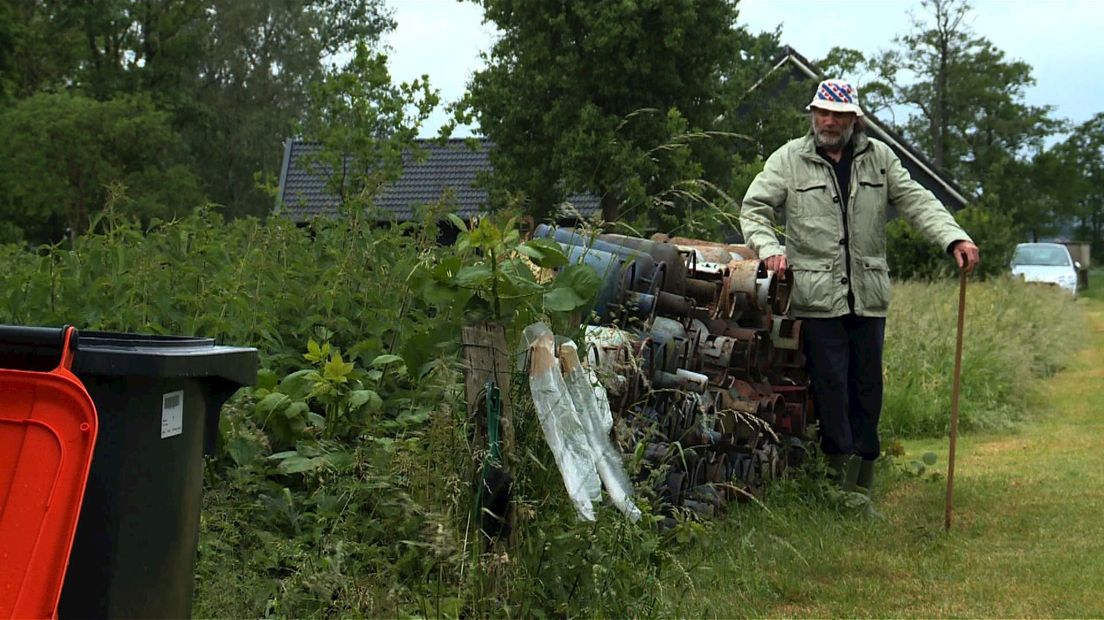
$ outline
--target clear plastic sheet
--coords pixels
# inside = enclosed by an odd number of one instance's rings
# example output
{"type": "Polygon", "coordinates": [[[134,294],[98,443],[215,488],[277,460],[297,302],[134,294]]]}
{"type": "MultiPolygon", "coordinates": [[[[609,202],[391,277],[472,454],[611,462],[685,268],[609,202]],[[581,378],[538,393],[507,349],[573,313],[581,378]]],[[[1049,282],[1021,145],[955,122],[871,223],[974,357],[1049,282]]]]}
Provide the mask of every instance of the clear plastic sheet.
{"type": "Polygon", "coordinates": [[[593,502],[600,500],[603,483],[612,502],[632,521],[638,520],[641,513],[631,500],[631,484],[621,462],[620,455],[608,439],[613,422],[606,392],[593,371],[580,363],[577,346],[569,340],[560,345],[559,351],[562,357],[557,357],[555,338],[550,329],[541,322],[525,328],[524,336],[531,351],[530,387],[539,420],[568,492],[581,519],[594,521],[593,502]]]}
{"type": "Polygon", "coordinates": [[[565,382],[555,352],[555,340],[552,331],[544,323],[536,323],[525,328],[524,337],[531,351],[530,388],[536,410],[546,441],[551,449],[569,495],[581,520],[595,521],[593,502],[601,500],[601,484],[588,439],[565,382]]]}
{"type": "Polygon", "coordinates": [[[611,442],[609,436],[613,421],[606,391],[593,370],[581,365],[576,344],[569,341],[560,347],[565,382],[585,432],[599,476],[611,500],[617,508],[633,522],[639,520],[641,513],[631,500],[632,486],[622,464],[620,455],[611,442]]]}

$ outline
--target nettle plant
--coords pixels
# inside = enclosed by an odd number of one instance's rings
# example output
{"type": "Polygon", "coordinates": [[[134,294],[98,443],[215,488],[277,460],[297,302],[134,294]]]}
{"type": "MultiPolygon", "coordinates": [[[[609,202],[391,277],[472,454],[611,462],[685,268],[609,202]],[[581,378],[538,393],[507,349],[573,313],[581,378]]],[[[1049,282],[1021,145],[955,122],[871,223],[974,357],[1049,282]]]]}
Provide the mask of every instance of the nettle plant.
{"type": "MultiPolygon", "coordinates": [[[[538,319],[578,327],[580,313],[593,302],[601,282],[591,266],[567,264],[569,260],[557,243],[546,239],[522,240],[513,217],[500,226],[491,219],[480,219],[470,230],[454,214],[449,220],[464,229],[455,245],[422,258],[401,282],[380,283],[390,287],[403,287],[414,299],[404,301],[403,325],[387,331],[393,336],[381,352],[379,338],[360,341],[344,351],[333,343],[339,335],[324,327],[317,327],[302,358],[306,366],[281,378],[274,372],[261,372],[253,394],[252,421],[265,434],[279,475],[302,473],[345,464],[344,450],[333,448],[374,437],[391,436],[419,428],[441,395],[431,395],[423,389],[429,373],[449,371],[440,356],[450,357],[458,349],[460,325],[488,319],[518,329],[538,319]],[[431,340],[439,359],[424,359],[431,340]]],[[[239,463],[251,459],[252,449],[238,453],[232,440],[230,455],[239,463]]]]}
{"type": "Polygon", "coordinates": [[[450,214],[449,219],[461,232],[455,245],[455,253],[441,259],[420,274],[419,288],[426,302],[443,312],[467,322],[488,320],[519,328],[543,318],[559,325],[578,325],[579,314],[593,302],[602,283],[592,266],[568,263],[568,257],[556,241],[540,238],[523,241],[517,227],[517,218],[511,218],[499,227],[492,218],[481,218],[470,228],[457,216],[450,214]]]}
{"type": "Polygon", "coordinates": [[[580,525],[568,501],[520,381],[514,383],[515,455],[527,455],[513,471],[519,518],[518,543],[506,557],[480,551],[470,518],[473,502],[471,481],[481,449],[473,443],[457,355],[461,325],[482,321],[498,322],[506,328],[508,345],[517,345],[520,330],[537,319],[551,323],[557,333],[574,335],[596,297],[602,281],[590,265],[573,265],[557,243],[544,239],[524,240],[514,218],[482,218],[469,227],[457,217],[448,219],[462,230],[453,246],[429,248],[414,258],[399,250],[391,261],[404,266],[386,270],[371,263],[381,300],[362,309],[379,327],[347,334],[315,326],[294,371],[263,372],[227,436],[227,453],[250,477],[252,504],[238,519],[264,522],[267,533],[279,532],[280,545],[259,545],[247,555],[250,567],[281,566],[288,574],[269,601],[288,615],[313,615],[321,610],[362,616],[371,608],[394,616],[413,605],[425,616],[463,609],[480,616],[502,606],[519,615],[649,615],[659,604],[661,577],[673,562],[654,518],[632,526],[612,514],[599,524],[580,525]],[[358,590],[368,588],[385,608],[366,607],[358,590]],[[329,555],[338,545],[349,551],[338,564],[329,555]],[[384,296],[397,307],[380,309],[384,296]]]}
{"type": "MultiPolygon", "coordinates": [[[[320,344],[312,338],[303,357],[311,365],[279,380],[271,373],[262,373],[253,395],[259,399],[254,409],[255,421],[279,442],[288,445],[304,439],[317,439],[325,441],[350,442],[372,430],[385,407],[380,392],[390,380],[400,380],[406,377],[406,367],[399,356],[390,354],[379,355],[369,364],[370,368],[365,370],[346,360],[340,349],[327,342],[320,344]]],[[[295,451],[275,453],[271,458],[281,461],[280,473],[295,473],[327,464],[327,459],[293,459],[295,451]]]]}

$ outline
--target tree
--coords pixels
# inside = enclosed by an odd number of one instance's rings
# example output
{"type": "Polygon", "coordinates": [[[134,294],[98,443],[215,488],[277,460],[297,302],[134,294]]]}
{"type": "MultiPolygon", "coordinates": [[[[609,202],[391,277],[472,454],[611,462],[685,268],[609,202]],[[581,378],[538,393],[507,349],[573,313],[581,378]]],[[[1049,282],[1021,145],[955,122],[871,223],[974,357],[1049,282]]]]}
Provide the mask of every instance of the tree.
{"type": "Polygon", "coordinates": [[[384,32],[394,27],[382,0],[296,0],[288,2],[270,2],[266,0],[210,0],[214,14],[205,21],[202,45],[182,77],[181,100],[171,104],[183,134],[200,163],[199,171],[211,200],[233,207],[234,213],[261,214],[272,210],[272,200],[257,188],[257,173],[276,174],[283,156],[282,141],[293,136],[308,107],[311,87],[339,68],[325,60],[350,54],[356,45],[374,46],[384,32]]]}
{"type": "Polygon", "coordinates": [[[1025,89],[1034,83],[1031,66],[1024,62],[1006,59],[1005,54],[984,37],[976,36],[965,23],[971,9],[967,0],[923,0],[926,14],[914,16],[912,32],[894,38],[897,48],[882,52],[869,66],[878,78],[864,87],[874,108],[904,107],[910,113],[901,128],[906,138],[930,156],[934,164],[979,198],[985,206],[1016,210],[1017,180],[1029,155],[1042,148],[1044,139],[1060,127],[1050,116],[1051,107],[1029,106],[1023,102],[1025,89]]]}
{"type": "Polygon", "coordinates": [[[394,86],[386,64],[387,58],[361,45],[343,70],[328,76],[310,88],[310,104],[298,131],[305,140],[319,144],[321,149],[304,163],[326,179],[328,193],[337,196],[344,210],[359,209],[369,206],[382,185],[398,178],[401,173],[404,156],[411,156],[419,129],[439,102],[439,94],[429,86],[426,76],[413,82],[394,86]]]}
{"type": "Polygon", "coordinates": [[[13,98],[23,98],[41,89],[56,88],[71,80],[74,71],[80,61],[82,51],[79,33],[69,20],[57,18],[58,13],[66,11],[70,5],[56,0],[0,0],[0,99],[5,92],[13,98]]]}
{"type": "Polygon", "coordinates": [[[267,213],[273,206],[268,196],[256,186],[258,172],[274,177],[281,161],[283,140],[291,137],[307,106],[308,88],[336,69],[329,59],[351,52],[356,43],[372,44],[394,25],[382,0],[99,0],[95,2],[63,2],[59,0],[0,0],[0,15],[13,14],[13,21],[0,25],[0,52],[10,46],[12,58],[0,53],[0,89],[6,80],[19,98],[41,90],[75,90],[101,101],[143,92],[157,107],[171,112],[171,126],[185,141],[205,193],[232,215],[267,213]]]}
{"type": "Polygon", "coordinates": [[[14,18],[14,11],[7,0],[0,0],[0,103],[4,102],[12,95],[14,88],[15,69],[12,60],[17,44],[18,32],[14,18]]]}
{"type": "Polygon", "coordinates": [[[1089,120],[1076,127],[1065,141],[1054,146],[1051,150],[1055,159],[1055,167],[1061,172],[1055,173],[1056,200],[1061,204],[1070,208],[1077,226],[1077,233],[1084,239],[1090,240],[1097,256],[1104,255],[1104,113],[1098,113],[1089,120]]]}
{"type": "Polygon", "coordinates": [[[622,2],[480,0],[487,18],[503,33],[485,59],[488,66],[474,75],[461,110],[477,120],[482,131],[496,146],[492,154],[497,189],[523,191],[531,211],[543,217],[568,194],[585,191],[600,196],[604,220],[652,215],[650,198],[686,179],[711,178],[703,166],[712,159],[716,168],[730,168],[727,157],[704,157],[705,144],[725,108],[720,96],[727,67],[738,62],[746,33],[734,27],[737,14],[734,3],[723,0],[641,0],[622,2]]]}
{"type": "Polygon", "coordinates": [[[82,95],[43,93],[27,98],[0,114],[0,170],[0,218],[9,223],[5,233],[10,238],[23,236],[32,241],[58,240],[67,232],[74,235],[86,231],[93,215],[103,210],[110,200],[124,214],[147,220],[154,217],[167,218],[203,203],[198,181],[187,165],[186,148],[171,127],[169,114],[156,109],[146,96],[126,96],[102,102],[82,95]]]}

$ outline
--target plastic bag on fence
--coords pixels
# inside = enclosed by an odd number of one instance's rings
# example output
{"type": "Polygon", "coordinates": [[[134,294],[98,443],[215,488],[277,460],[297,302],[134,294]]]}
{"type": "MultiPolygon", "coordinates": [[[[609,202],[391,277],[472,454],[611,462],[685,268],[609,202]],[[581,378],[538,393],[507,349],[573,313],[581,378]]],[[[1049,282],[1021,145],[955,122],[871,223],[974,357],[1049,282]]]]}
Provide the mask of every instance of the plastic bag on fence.
{"type": "Polygon", "coordinates": [[[633,522],[639,520],[641,513],[631,500],[632,486],[622,464],[621,457],[610,441],[609,435],[613,422],[606,392],[592,369],[585,367],[580,363],[577,346],[574,342],[568,341],[560,346],[560,355],[564,373],[564,379],[586,435],[601,480],[615,506],[633,522]]]}
{"type": "Polygon", "coordinates": [[[554,335],[546,324],[536,323],[525,328],[524,337],[531,352],[530,389],[543,432],[563,478],[568,494],[575,506],[579,519],[595,521],[593,503],[601,498],[601,484],[587,435],[566,385],[555,350],[554,335]]]}

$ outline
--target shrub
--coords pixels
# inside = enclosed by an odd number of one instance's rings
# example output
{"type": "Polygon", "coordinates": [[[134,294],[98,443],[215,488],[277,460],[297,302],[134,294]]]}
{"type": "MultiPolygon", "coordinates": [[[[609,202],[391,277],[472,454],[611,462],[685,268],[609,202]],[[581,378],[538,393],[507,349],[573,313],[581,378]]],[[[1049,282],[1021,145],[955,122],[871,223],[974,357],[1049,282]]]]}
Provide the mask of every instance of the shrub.
{"type": "MultiPolygon", "coordinates": [[[[896,278],[907,280],[914,279],[926,280],[937,279],[953,274],[956,270],[955,264],[947,255],[944,248],[937,247],[921,235],[900,217],[887,224],[887,257],[891,271],[896,278]]],[[[955,215],[956,220],[978,245],[981,252],[982,260],[974,275],[983,278],[997,276],[1008,272],[1010,260],[1017,241],[1021,236],[1010,217],[995,211],[972,206],[958,211],[955,215]]]]}

